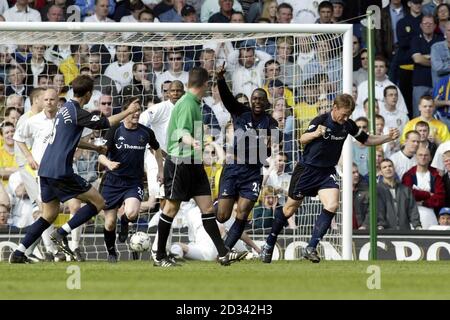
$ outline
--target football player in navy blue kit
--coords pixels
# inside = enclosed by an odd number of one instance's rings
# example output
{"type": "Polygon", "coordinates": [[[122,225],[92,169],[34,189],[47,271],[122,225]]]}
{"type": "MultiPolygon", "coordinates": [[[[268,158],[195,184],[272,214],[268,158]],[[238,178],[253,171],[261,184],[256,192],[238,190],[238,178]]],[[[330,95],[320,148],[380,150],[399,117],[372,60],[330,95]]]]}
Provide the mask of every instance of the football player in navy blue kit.
{"type": "Polygon", "coordinates": [[[217,75],[218,87],[222,102],[231,115],[234,129],[234,161],[225,165],[219,182],[219,197],[217,213],[217,220],[222,223],[228,220],[232,213],[234,204],[237,200],[237,213],[235,221],[229,230],[225,243],[228,248],[232,249],[243,233],[247,219],[258,198],[263,177],[261,170],[270,154],[271,138],[278,139],[274,136],[281,137],[277,121],[265,113],[270,104],[265,91],[259,88],[254,90],[251,96],[251,108],[239,103],[231,93],[224,78],[225,70],[223,66],[218,68],[217,75]]]}
{"type": "MultiPolygon", "coordinates": [[[[105,137],[107,150],[107,155],[100,155],[98,161],[108,169],[102,180],[100,188],[101,193],[105,200],[106,204],[104,209],[105,217],[104,239],[108,253],[108,261],[112,263],[117,262],[117,254],[115,249],[117,212],[123,203],[124,205],[124,212],[120,220],[119,242],[125,242],[128,235],[128,225],[137,219],[144,193],[144,188],[142,180],[144,176],[144,154],[149,145],[154,152],[156,160],[158,164],[158,178],[159,182],[163,183],[163,163],[161,149],[153,131],[144,125],[139,124],[140,109],[134,113],[129,115],[118,125],[111,127],[105,137]]],[[[139,99],[133,98],[122,106],[124,112],[134,104],[140,105],[139,99]]]]}
{"type": "Polygon", "coordinates": [[[341,94],[336,97],[331,111],[318,116],[312,120],[307,130],[300,138],[300,142],[305,146],[302,158],[295,168],[290,183],[287,201],[283,208],[283,213],[276,214],[271,231],[262,249],[260,256],[262,262],[271,263],[273,250],[276,243],[277,237],[290,217],[297,211],[305,196],[312,197],[318,195],[323,207],[322,211],[315,223],[310,241],[303,253],[303,257],[315,263],[320,262],[316,247],[329,228],[339,205],[339,186],[337,181],[335,167],[338,163],[345,140],[348,134],[352,135],[355,139],[367,146],[382,144],[396,139],[400,136],[397,128],[390,129],[388,135],[369,135],[357,127],[354,121],[349,118],[355,107],[355,103],[351,95],[341,94]]]}
{"type": "Polygon", "coordinates": [[[68,233],[89,220],[104,208],[105,203],[103,198],[98,191],[82,178],[74,173],[72,165],[75,151],[80,141],[83,129],[87,127],[95,130],[108,128],[112,125],[116,125],[127,116],[139,110],[139,106],[134,105],[125,111],[107,118],[88,112],[82,108],[91,99],[94,83],[92,78],[86,75],[81,75],[73,80],[72,85],[74,98],[65,103],[57,113],[51,138],[42,158],[38,173],[40,184],[43,209],[42,216],[29,227],[26,235],[18,247],[10,256],[9,263],[30,263],[29,259],[24,254],[25,250],[39,238],[42,233],[53,223],[59,212],[60,203],[76,197],[87,204],[80,208],[70,220],[60,228],[51,234],[51,239],[67,254],[75,258],[73,253],[64,241],[68,233]]]}

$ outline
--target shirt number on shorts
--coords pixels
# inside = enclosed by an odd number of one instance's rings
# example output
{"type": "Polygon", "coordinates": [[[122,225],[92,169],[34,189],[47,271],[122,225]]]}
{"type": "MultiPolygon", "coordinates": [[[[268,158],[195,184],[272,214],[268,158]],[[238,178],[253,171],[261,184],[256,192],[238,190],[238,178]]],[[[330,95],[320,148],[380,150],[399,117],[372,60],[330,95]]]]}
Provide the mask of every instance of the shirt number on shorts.
{"type": "Polygon", "coordinates": [[[259,184],[255,182],[253,182],[253,187],[252,191],[255,192],[259,193],[259,184]]]}

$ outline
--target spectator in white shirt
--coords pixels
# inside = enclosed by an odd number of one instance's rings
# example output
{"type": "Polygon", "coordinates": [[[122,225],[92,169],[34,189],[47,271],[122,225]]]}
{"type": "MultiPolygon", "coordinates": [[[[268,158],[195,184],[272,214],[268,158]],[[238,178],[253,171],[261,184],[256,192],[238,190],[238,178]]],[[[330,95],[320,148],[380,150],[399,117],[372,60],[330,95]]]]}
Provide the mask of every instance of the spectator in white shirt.
{"type": "Polygon", "coordinates": [[[117,61],[109,65],[106,69],[104,74],[110,78],[115,81],[116,88],[119,93],[123,88],[131,83],[133,78],[133,61],[131,61],[131,54],[130,47],[126,45],[118,45],[116,48],[116,57],[117,61]]]}
{"type": "Polygon", "coordinates": [[[250,97],[254,89],[262,87],[264,79],[264,68],[265,62],[271,59],[270,55],[262,51],[256,50],[252,47],[247,47],[243,46],[238,50],[233,51],[228,57],[227,62],[228,60],[227,71],[232,74],[233,96],[239,93],[243,93],[247,96],[250,97]]]}
{"type": "Polygon", "coordinates": [[[420,142],[420,135],[416,130],[412,130],[406,133],[406,139],[404,144],[403,149],[393,154],[390,159],[394,164],[395,170],[397,175],[399,179],[402,179],[404,173],[417,164],[416,159],[416,153],[418,149],[420,142]]]}
{"type": "Polygon", "coordinates": [[[28,0],[17,0],[15,6],[12,7],[4,11],[3,16],[7,22],[41,22],[41,15],[37,10],[33,9],[28,6],[28,0]]]}
{"type": "Polygon", "coordinates": [[[161,84],[168,80],[171,81],[178,80],[182,82],[186,88],[188,80],[188,72],[184,71],[183,66],[184,62],[183,61],[183,51],[170,51],[167,56],[169,68],[170,69],[164,72],[156,78],[155,86],[157,91],[157,96],[162,99],[163,95],[161,91],[161,84]]]}
{"type": "MultiPolygon", "coordinates": [[[[377,56],[374,63],[375,69],[375,98],[379,101],[380,105],[380,109],[384,108],[384,90],[387,86],[394,85],[394,83],[390,81],[386,75],[387,71],[387,62],[385,58],[381,56],[377,56]]],[[[364,81],[358,85],[358,99],[357,104],[361,104],[368,96],[368,81],[364,81]]],[[[399,89],[398,91],[398,101],[397,108],[399,111],[407,113],[408,112],[404,98],[399,89]]]]}
{"type": "Polygon", "coordinates": [[[115,22],[115,21],[109,18],[108,19],[109,7],[109,0],[96,0],[95,9],[95,14],[92,15],[85,18],[83,22],[115,22]]]}

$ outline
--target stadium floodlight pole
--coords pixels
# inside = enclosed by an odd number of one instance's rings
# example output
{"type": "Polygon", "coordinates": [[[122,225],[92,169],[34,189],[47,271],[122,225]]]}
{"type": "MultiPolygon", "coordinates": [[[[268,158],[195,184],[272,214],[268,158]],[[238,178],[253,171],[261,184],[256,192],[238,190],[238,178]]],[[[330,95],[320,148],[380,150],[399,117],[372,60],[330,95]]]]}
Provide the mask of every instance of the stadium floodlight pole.
{"type": "MultiPolygon", "coordinates": [[[[374,12],[370,8],[367,12],[367,36],[368,70],[368,90],[369,116],[368,114],[369,122],[369,131],[372,135],[376,133],[375,120],[375,92],[374,69],[374,32],[375,28],[374,21],[374,12]]],[[[377,184],[376,179],[376,164],[375,159],[376,155],[375,146],[369,146],[369,203],[370,225],[370,260],[377,260],[377,199],[376,188],[377,184]]]]}

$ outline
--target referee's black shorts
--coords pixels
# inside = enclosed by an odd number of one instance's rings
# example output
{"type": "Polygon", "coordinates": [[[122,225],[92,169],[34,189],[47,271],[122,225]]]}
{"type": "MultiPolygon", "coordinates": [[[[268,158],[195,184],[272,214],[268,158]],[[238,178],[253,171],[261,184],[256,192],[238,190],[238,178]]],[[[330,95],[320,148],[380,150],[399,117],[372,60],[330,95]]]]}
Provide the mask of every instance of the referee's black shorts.
{"type": "Polygon", "coordinates": [[[185,163],[179,159],[169,157],[165,160],[164,167],[164,184],[165,198],[172,200],[187,201],[196,196],[202,196],[207,195],[211,196],[211,191],[209,182],[206,173],[202,164],[185,163]]]}

